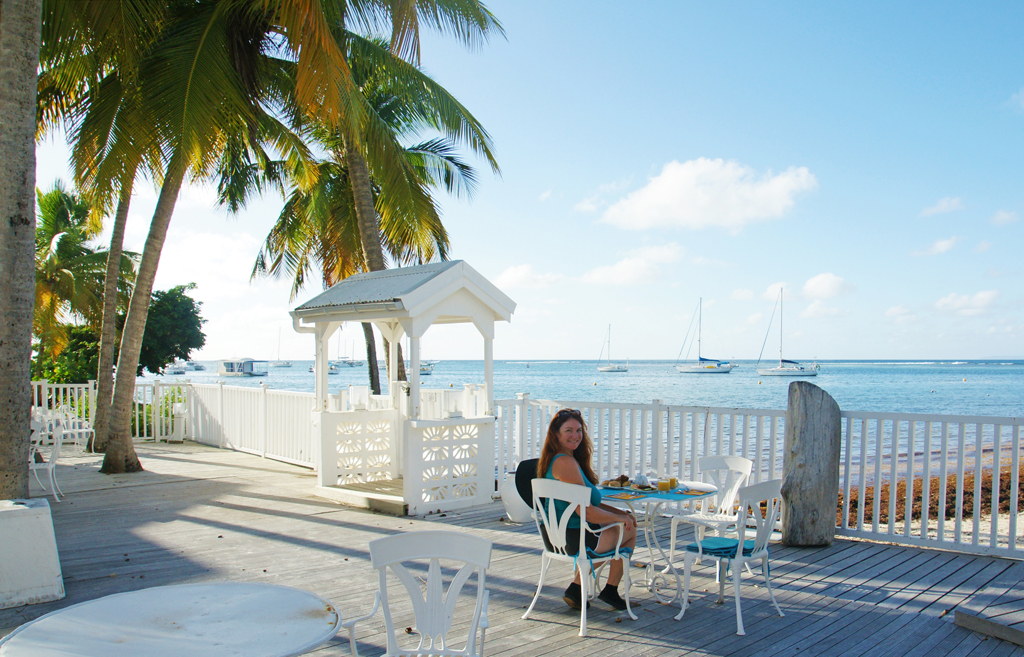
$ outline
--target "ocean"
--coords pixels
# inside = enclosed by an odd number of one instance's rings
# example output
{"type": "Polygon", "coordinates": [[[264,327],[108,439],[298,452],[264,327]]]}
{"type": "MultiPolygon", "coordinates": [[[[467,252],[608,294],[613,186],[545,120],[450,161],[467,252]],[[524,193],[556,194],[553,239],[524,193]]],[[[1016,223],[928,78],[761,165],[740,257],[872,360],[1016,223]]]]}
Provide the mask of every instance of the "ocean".
{"type": "MultiPolygon", "coordinates": [[[[666,404],[733,408],[786,409],[788,384],[794,377],[758,377],[754,361],[733,361],[740,366],[727,374],[681,374],[675,371],[673,361],[633,361],[626,373],[598,373],[596,361],[509,360],[495,362],[495,398],[512,399],[518,393],[529,393],[531,398],[564,401],[603,401],[641,404],[657,399],[666,404]]],[[[826,390],[844,410],[1010,417],[1024,417],[1024,360],[961,361],[819,361],[820,369],[818,376],[805,379],[826,390]]],[[[313,375],[308,371],[311,361],[293,361],[292,368],[271,368],[265,377],[218,377],[217,362],[201,361],[208,370],[188,372],[187,376],[143,376],[139,382],[187,380],[197,383],[223,382],[228,385],[255,386],[265,384],[274,389],[313,392],[313,375]]],[[[478,360],[438,361],[432,375],[421,377],[425,388],[460,388],[463,384],[483,382],[483,362],[478,360]]],[[[328,378],[331,392],[352,385],[367,385],[366,366],[347,368],[328,378]]],[[[762,361],[761,367],[775,365],[762,361]]]]}

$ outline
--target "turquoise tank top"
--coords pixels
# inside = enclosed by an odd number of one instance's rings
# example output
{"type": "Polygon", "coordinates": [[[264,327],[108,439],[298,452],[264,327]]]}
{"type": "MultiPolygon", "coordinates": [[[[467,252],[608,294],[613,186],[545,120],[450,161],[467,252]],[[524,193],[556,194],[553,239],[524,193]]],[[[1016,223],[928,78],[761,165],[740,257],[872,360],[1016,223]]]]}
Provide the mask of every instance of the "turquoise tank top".
{"type": "MultiPolygon", "coordinates": [[[[590,504],[594,506],[600,505],[602,501],[602,496],[600,491],[596,485],[588,479],[580,468],[581,477],[591,491],[590,504]]],[[[562,456],[573,458],[565,454],[558,454],[552,459],[544,478],[552,479],[556,479],[553,474],[553,466],[555,461],[562,456]]],[[[562,514],[568,507],[567,503],[556,500],[554,504],[560,520],[562,514]]],[[[567,526],[571,528],[580,528],[579,515],[573,514],[569,521],[567,526]]],[[[576,462],[578,469],[580,465],[576,462]]]]}

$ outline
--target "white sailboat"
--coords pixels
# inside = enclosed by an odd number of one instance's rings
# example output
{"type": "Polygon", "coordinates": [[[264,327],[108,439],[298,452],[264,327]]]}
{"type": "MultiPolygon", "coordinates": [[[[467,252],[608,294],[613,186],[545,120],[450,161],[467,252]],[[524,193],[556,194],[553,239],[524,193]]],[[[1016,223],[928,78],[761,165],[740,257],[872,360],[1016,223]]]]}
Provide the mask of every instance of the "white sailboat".
{"type": "Polygon", "coordinates": [[[599,356],[599,365],[596,370],[600,372],[611,373],[628,372],[628,360],[626,364],[616,364],[612,362],[610,345],[611,343],[611,327],[609,324],[608,331],[608,336],[605,345],[603,345],[601,355],[599,356]],[[608,361],[602,361],[605,351],[607,347],[608,361]]]}
{"type": "MultiPolygon", "coordinates": [[[[768,368],[757,368],[757,374],[763,376],[786,376],[809,377],[818,375],[819,366],[815,363],[811,365],[804,365],[797,361],[785,359],[783,357],[782,341],[783,333],[783,291],[780,287],[777,303],[777,307],[779,311],[779,363],[776,367],[768,368]]],[[[772,327],[769,323],[769,332],[772,327]]]]}
{"type": "Polygon", "coordinates": [[[281,346],[281,331],[279,328],[278,343],[277,356],[277,360],[271,361],[270,363],[270,367],[277,368],[288,368],[292,367],[292,362],[288,360],[281,360],[280,356],[281,346]]]}
{"type": "Polygon", "coordinates": [[[729,373],[736,366],[728,361],[706,358],[701,355],[702,327],[702,298],[700,298],[698,303],[697,316],[697,361],[689,363],[676,364],[675,369],[680,373],[706,374],[717,373],[729,373]]]}

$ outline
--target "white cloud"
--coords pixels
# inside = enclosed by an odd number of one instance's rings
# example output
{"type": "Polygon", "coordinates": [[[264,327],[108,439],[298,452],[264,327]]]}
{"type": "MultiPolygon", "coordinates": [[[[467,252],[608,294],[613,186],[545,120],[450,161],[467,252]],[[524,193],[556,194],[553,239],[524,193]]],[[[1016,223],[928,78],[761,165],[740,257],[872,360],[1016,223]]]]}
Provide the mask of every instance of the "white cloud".
{"type": "Polygon", "coordinates": [[[803,287],[803,295],[807,298],[815,300],[823,300],[833,298],[849,290],[851,286],[841,277],[831,273],[826,272],[813,277],[807,280],[803,287]]]}
{"type": "Polygon", "coordinates": [[[751,326],[758,326],[762,324],[764,319],[763,313],[757,312],[759,313],[754,313],[748,316],[745,321],[746,325],[751,326]]]}
{"type": "Polygon", "coordinates": [[[949,251],[960,241],[959,237],[954,236],[949,238],[937,240],[924,250],[915,251],[913,255],[927,255],[925,256],[945,254],[949,251]]]}
{"type": "Polygon", "coordinates": [[[581,200],[574,205],[574,211],[582,213],[592,213],[607,205],[609,197],[616,196],[630,185],[631,179],[624,180],[600,185],[594,193],[588,197],[581,200]]]}
{"type": "Polygon", "coordinates": [[[920,216],[924,217],[948,213],[960,210],[964,208],[964,204],[962,199],[958,197],[943,197],[931,206],[924,209],[920,212],[920,216]]]}
{"type": "Polygon", "coordinates": [[[508,267],[497,276],[494,282],[497,287],[502,288],[544,288],[559,282],[563,277],[558,274],[547,274],[536,272],[531,264],[523,264],[508,267]]]}
{"type": "Polygon", "coordinates": [[[778,298],[780,290],[784,289],[786,286],[786,282],[776,282],[771,284],[765,289],[761,295],[763,299],[774,301],[778,298]]]}
{"type": "Polygon", "coordinates": [[[553,194],[552,190],[546,190],[539,195],[538,200],[542,202],[548,200],[553,194]]]}
{"type": "Polygon", "coordinates": [[[1024,88],[1023,88],[1012,95],[1010,101],[1012,105],[1015,109],[1024,111],[1024,88]]]}
{"type": "Polygon", "coordinates": [[[731,294],[731,299],[739,301],[748,301],[754,299],[754,294],[752,290],[746,289],[735,289],[731,294]]]}
{"type": "Polygon", "coordinates": [[[949,312],[963,316],[976,316],[985,312],[992,304],[998,296],[998,292],[993,290],[978,292],[972,295],[967,295],[951,293],[935,302],[935,307],[939,310],[949,312]]]}
{"type": "Polygon", "coordinates": [[[917,318],[912,311],[903,305],[899,305],[891,307],[885,311],[884,315],[898,324],[905,324],[913,321],[917,318]]]}
{"type": "Polygon", "coordinates": [[[835,307],[827,306],[820,299],[816,299],[801,312],[801,317],[808,318],[813,318],[830,317],[840,315],[841,311],[835,307]]]}
{"type": "Polygon", "coordinates": [[[584,282],[608,285],[621,285],[632,284],[650,281],[655,279],[660,265],[677,261],[683,251],[675,242],[659,246],[642,248],[632,251],[623,259],[612,265],[595,268],[584,274],[581,278],[584,282]]]}
{"type": "Polygon", "coordinates": [[[991,223],[995,225],[1000,226],[1011,224],[1017,222],[1019,218],[1018,214],[1012,211],[1000,210],[991,217],[991,223]]]}
{"type": "Polygon", "coordinates": [[[983,253],[989,250],[992,246],[991,242],[987,241],[982,241],[977,244],[974,248],[974,252],[979,253],[983,253]]]}
{"type": "Polygon", "coordinates": [[[602,217],[603,221],[627,229],[642,229],[658,227],[674,227],[695,229],[716,226],[736,231],[751,223],[780,217],[790,210],[798,193],[814,189],[818,181],[806,167],[791,167],[778,174],[768,173],[759,174],[751,168],[736,162],[719,159],[699,158],[685,162],[672,161],[666,164],[661,172],[640,189],[632,192],[609,207],[602,217]]]}

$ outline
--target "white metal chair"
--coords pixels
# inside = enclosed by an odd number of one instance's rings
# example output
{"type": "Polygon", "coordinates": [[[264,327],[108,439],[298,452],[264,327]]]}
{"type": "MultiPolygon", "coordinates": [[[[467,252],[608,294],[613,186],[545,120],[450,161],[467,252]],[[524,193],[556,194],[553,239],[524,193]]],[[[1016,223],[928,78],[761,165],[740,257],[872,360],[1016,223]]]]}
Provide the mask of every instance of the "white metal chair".
{"type": "Polygon", "coordinates": [[[533,518],[532,497],[532,483],[536,476],[537,458],[523,460],[519,463],[513,476],[507,476],[500,489],[501,498],[509,521],[516,523],[527,523],[533,518]]]}
{"type": "Polygon", "coordinates": [[[71,438],[72,442],[77,446],[81,444],[88,444],[88,436],[93,435],[94,431],[90,422],[86,419],[79,416],[76,410],[67,405],[62,405],[58,412],[58,416],[61,420],[63,426],[65,438],[71,438]]]}
{"type": "Polygon", "coordinates": [[[737,456],[704,456],[698,462],[698,468],[704,481],[713,485],[719,490],[716,494],[699,500],[694,509],[678,512],[671,519],[669,559],[674,561],[677,542],[678,527],[682,523],[694,524],[695,537],[698,544],[702,541],[706,530],[711,529],[714,535],[722,535],[736,531],[738,512],[736,505],[737,495],[740,488],[748,480],[753,464],[751,460],[737,456]]]}
{"type": "Polygon", "coordinates": [[[372,609],[368,614],[342,623],[348,629],[352,655],[358,656],[354,625],[372,617],[380,608],[383,612],[388,646],[384,657],[435,655],[477,657],[482,655],[485,633],[488,626],[487,611],[489,594],[486,588],[486,571],[490,562],[492,543],[487,539],[454,531],[417,531],[377,539],[369,543],[371,564],[378,571],[379,588],[375,595],[372,609]],[[404,622],[396,625],[388,589],[388,570],[403,586],[410,599],[414,618],[415,631],[409,632],[404,622]],[[457,610],[465,610],[472,601],[471,620],[452,623],[457,610]],[[462,593],[464,586],[474,575],[476,580],[475,594],[462,593]],[[457,642],[452,642],[448,636],[454,625],[458,630],[457,642]]]}
{"type": "Polygon", "coordinates": [[[33,433],[29,455],[29,469],[34,475],[40,486],[51,493],[54,497],[55,501],[60,502],[60,496],[62,492],[57,485],[55,472],[57,462],[59,458],[63,439],[63,430],[60,420],[55,420],[50,427],[49,434],[50,440],[46,439],[41,426],[35,421],[31,422],[33,433]],[[50,485],[46,485],[40,477],[40,471],[45,472],[50,485]],[[42,459],[37,461],[37,453],[42,459]]]}
{"type": "Polygon", "coordinates": [[[638,619],[631,609],[629,593],[631,585],[630,574],[631,549],[621,547],[624,523],[616,523],[605,525],[599,530],[590,529],[586,519],[586,511],[590,501],[590,490],[587,486],[571,484],[546,478],[533,479],[533,499],[534,517],[544,545],[538,583],[534,598],[522,618],[527,620],[541,593],[547,571],[552,561],[561,561],[573,564],[573,568],[580,571],[582,606],[579,636],[586,636],[587,626],[587,602],[597,594],[600,568],[615,560],[621,560],[623,564],[623,580],[627,615],[634,620],[638,619]],[[609,552],[598,553],[586,546],[586,533],[599,534],[605,531],[612,531],[618,534],[615,548],[609,552]],[[570,545],[567,536],[568,523],[578,508],[580,529],[578,542],[570,545]],[[565,502],[566,507],[560,514],[555,501],[565,502]]]}
{"type": "Polygon", "coordinates": [[[736,611],[737,635],[744,635],[740,598],[740,586],[743,566],[752,561],[760,561],[766,587],[773,605],[780,616],[785,616],[776,601],[771,587],[768,543],[780,512],[782,480],[772,480],[742,488],[738,493],[740,507],[737,538],[711,537],[685,546],[684,559],[684,596],[682,608],[676,619],[681,619],[688,605],[691,570],[694,561],[700,556],[711,557],[716,560],[719,585],[719,603],[724,601],[725,578],[721,571],[723,564],[731,568],[736,611]],[[755,534],[753,539],[746,539],[747,523],[754,524],[755,534]]]}

